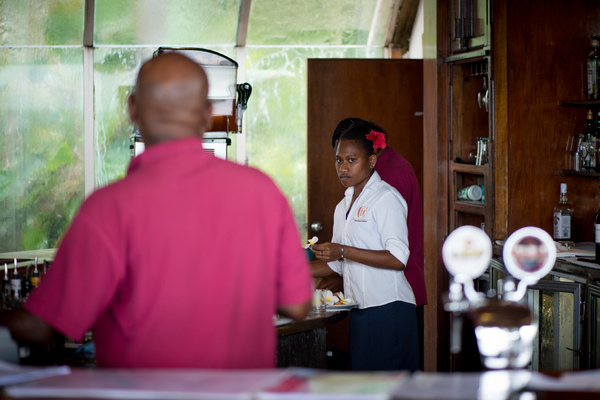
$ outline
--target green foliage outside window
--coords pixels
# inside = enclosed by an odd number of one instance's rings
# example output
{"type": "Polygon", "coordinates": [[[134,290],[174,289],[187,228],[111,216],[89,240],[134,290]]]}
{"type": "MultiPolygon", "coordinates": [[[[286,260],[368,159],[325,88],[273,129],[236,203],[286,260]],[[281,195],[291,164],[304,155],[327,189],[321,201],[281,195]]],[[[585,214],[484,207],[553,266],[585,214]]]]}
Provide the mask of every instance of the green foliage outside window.
{"type": "MultiPolygon", "coordinates": [[[[83,44],[84,0],[0,0],[0,252],[51,248],[68,226],[84,198],[84,49],[83,44]]],[[[287,0],[252,0],[245,59],[236,61],[245,68],[245,79],[253,88],[246,113],[246,151],[248,163],[272,176],[288,198],[294,210],[299,230],[304,234],[306,219],[306,58],[381,57],[385,24],[374,24],[375,6],[379,3],[379,15],[389,14],[392,0],[309,0],[302,2],[287,0]]],[[[93,57],[94,137],[94,187],[102,187],[124,176],[130,159],[129,140],[134,128],[129,121],[126,101],[131,92],[139,66],[160,46],[180,46],[208,48],[235,59],[241,0],[96,0],[93,57]]]]}

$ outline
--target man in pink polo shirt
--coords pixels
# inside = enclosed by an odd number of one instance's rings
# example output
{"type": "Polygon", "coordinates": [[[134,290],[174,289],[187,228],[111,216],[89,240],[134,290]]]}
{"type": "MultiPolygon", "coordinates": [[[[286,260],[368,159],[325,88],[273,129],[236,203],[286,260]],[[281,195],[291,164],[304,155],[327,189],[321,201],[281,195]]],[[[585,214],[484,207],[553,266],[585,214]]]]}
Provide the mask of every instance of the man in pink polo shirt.
{"type": "Polygon", "coordinates": [[[0,323],[8,326],[14,339],[22,342],[43,343],[49,341],[55,331],[80,341],[88,330],[93,331],[98,366],[117,368],[270,368],[275,366],[276,332],[272,317],[277,313],[299,320],[310,310],[311,278],[307,259],[288,203],[271,179],[257,170],[219,159],[203,151],[201,138],[211,122],[211,105],[207,98],[208,82],[203,68],[185,56],[172,52],[159,55],[145,63],[140,69],[135,92],[129,99],[130,117],[138,125],[146,146],[145,152],[132,160],[125,178],[96,191],[82,205],[65,236],[49,271],[21,309],[1,316],[0,323]]]}

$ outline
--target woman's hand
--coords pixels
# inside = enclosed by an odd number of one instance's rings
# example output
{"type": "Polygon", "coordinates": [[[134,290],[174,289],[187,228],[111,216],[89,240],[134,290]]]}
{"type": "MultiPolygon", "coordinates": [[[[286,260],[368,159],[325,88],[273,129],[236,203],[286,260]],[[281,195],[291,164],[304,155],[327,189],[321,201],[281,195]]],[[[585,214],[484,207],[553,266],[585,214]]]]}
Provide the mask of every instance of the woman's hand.
{"type": "Polygon", "coordinates": [[[317,289],[321,289],[330,290],[334,293],[343,292],[343,280],[341,276],[336,273],[327,276],[322,278],[317,285],[317,289]]]}
{"type": "Polygon", "coordinates": [[[311,248],[313,252],[316,259],[327,262],[340,260],[342,254],[341,245],[336,243],[325,242],[321,244],[314,244],[311,248]]]}
{"type": "MultiPolygon", "coordinates": [[[[344,250],[343,257],[362,264],[376,268],[397,270],[401,271],[405,269],[405,265],[395,257],[387,250],[370,250],[362,249],[350,246],[344,245],[344,250]]],[[[342,244],[326,242],[321,244],[314,244],[311,248],[314,254],[314,258],[319,261],[329,262],[338,260],[342,258],[342,244]]]]}

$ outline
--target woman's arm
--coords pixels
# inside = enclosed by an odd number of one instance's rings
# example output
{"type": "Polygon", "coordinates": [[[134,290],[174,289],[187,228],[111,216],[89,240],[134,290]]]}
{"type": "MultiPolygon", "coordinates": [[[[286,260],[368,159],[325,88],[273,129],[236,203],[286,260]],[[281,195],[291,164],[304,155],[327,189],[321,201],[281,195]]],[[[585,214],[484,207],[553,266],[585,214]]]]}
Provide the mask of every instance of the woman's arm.
{"type": "Polygon", "coordinates": [[[17,310],[7,311],[0,314],[0,325],[7,327],[10,332],[13,339],[18,342],[45,344],[50,343],[54,336],[55,332],[51,326],[43,320],[35,315],[23,309],[15,309],[17,310]]]}
{"type": "Polygon", "coordinates": [[[406,266],[387,250],[372,250],[362,249],[350,246],[326,242],[328,243],[316,244],[312,246],[313,252],[318,261],[313,261],[313,263],[321,261],[326,266],[326,262],[334,261],[345,258],[376,268],[396,270],[402,271],[406,266]],[[342,254],[343,247],[343,256],[342,254]]]}
{"type": "Polygon", "coordinates": [[[310,265],[313,278],[323,278],[329,276],[333,274],[336,274],[336,272],[332,270],[324,260],[319,259],[311,262],[310,265]]]}

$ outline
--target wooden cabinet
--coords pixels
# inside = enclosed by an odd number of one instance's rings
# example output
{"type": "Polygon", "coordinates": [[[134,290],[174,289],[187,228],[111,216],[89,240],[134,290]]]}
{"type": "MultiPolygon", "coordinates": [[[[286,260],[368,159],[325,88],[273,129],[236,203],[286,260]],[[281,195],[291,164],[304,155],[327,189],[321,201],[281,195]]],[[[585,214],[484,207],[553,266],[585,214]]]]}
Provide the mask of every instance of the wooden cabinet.
{"type": "MultiPolygon", "coordinates": [[[[565,101],[560,104],[562,107],[566,107],[583,108],[587,110],[592,110],[594,114],[594,118],[597,119],[597,111],[600,106],[600,100],[583,100],[581,101],[565,101]]],[[[567,159],[570,157],[566,153],[565,158],[565,168],[562,172],[562,176],[575,176],[596,178],[600,178],[600,172],[592,171],[579,171],[572,168],[572,165],[568,165],[567,159]]],[[[569,150],[566,145],[565,150],[568,153],[569,150]]]]}
{"type": "Polygon", "coordinates": [[[491,231],[493,222],[492,217],[492,209],[493,195],[486,194],[486,188],[492,189],[490,169],[490,163],[482,166],[467,164],[462,164],[449,161],[450,173],[449,192],[451,197],[450,204],[450,225],[453,229],[460,226],[467,225],[472,225],[480,227],[489,233],[491,231]],[[472,185],[479,185],[483,187],[483,196],[482,200],[462,200],[458,198],[457,193],[461,189],[472,185]]]}
{"type": "Polygon", "coordinates": [[[483,48],[489,44],[489,20],[489,5],[488,0],[451,0],[448,16],[451,28],[451,49],[453,53],[461,53],[483,48]]]}
{"type": "MultiPolygon", "coordinates": [[[[600,337],[599,333],[600,323],[600,285],[599,287],[600,269],[584,267],[559,259],[550,274],[528,289],[525,300],[535,316],[538,327],[538,333],[534,342],[533,356],[529,369],[540,371],[566,371],[586,369],[597,369],[599,365],[600,337]]],[[[502,286],[502,281],[509,276],[501,260],[494,258],[490,268],[490,288],[498,291],[502,286]]]]}
{"type": "Polygon", "coordinates": [[[482,228],[491,236],[493,229],[493,220],[494,186],[492,177],[493,147],[489,107],[490,91],[488,86],[489,78],[488,69],[489,57],[451,59],[447,62],[448,74],[448,82],[446,98],[449,105],[448,124],[449,128],[448,155],[449,180],[448,187],[449,211],[449,227],[450,231],[461,225],[474,225],[482,228]],[[457,194],[459,190],[472,185],[483,185],[483,201],[459,200],[457,194]],[[482,158],[479,152],[478,142],[486,142],[486,156],[482,158]]]}
{"type": "MultiPolygon", "coordinates": [[[[600,9],[596,0],[569,2],[550,0],[543,2],[489,0],[489,32],[482,44],[460,42],[456,29],[457,7],[470,2],[437,0],[434,7],[425,1],[426,15],[435,15],[435,26],[425,33],[424,71],[425,93],[424,160],[436,160],[424,168],[425,267],[431,304],[439,300],[448,289],[448,277],[440,256],[444,239],[457,225],[485,223],[485,228],[492,240],[504,239],[523,226],[537,226],[552,234],[552,211],[559,198],[560,183],[568,183],[569,202],[574,206],[574,241],[593,241],[593,218],[600,204],[598,180],[564,174],[567,137],[583,130],[587,111],[585,107],[561,107],[562,102],[569,99],[585,99],[587,91],[585,63],[590,47],[590,35],[600,33],[600,9]],[[454,192],[461,179],[484,180],[486,205],[463,209],[454,192]],[[474,137],[487,137],[490,144],[490,164],[476,171],[464,170],[456,158],[466,158],[474,137]],[[488,112],[483,111],[477,102],[477,93],[482,90],[484,77],[488,92],[488,112]],[[486,60],[487,71],[479,75],[476,66],[486,60]]],[[[450,369],[446,338],[432,336],[432,342],[426,342],[426,368],[450,369]]],[[[449,316],[437,305],[428,311],[433,315],[426,315],[426,335],[448,332],[449,316]]]]}

